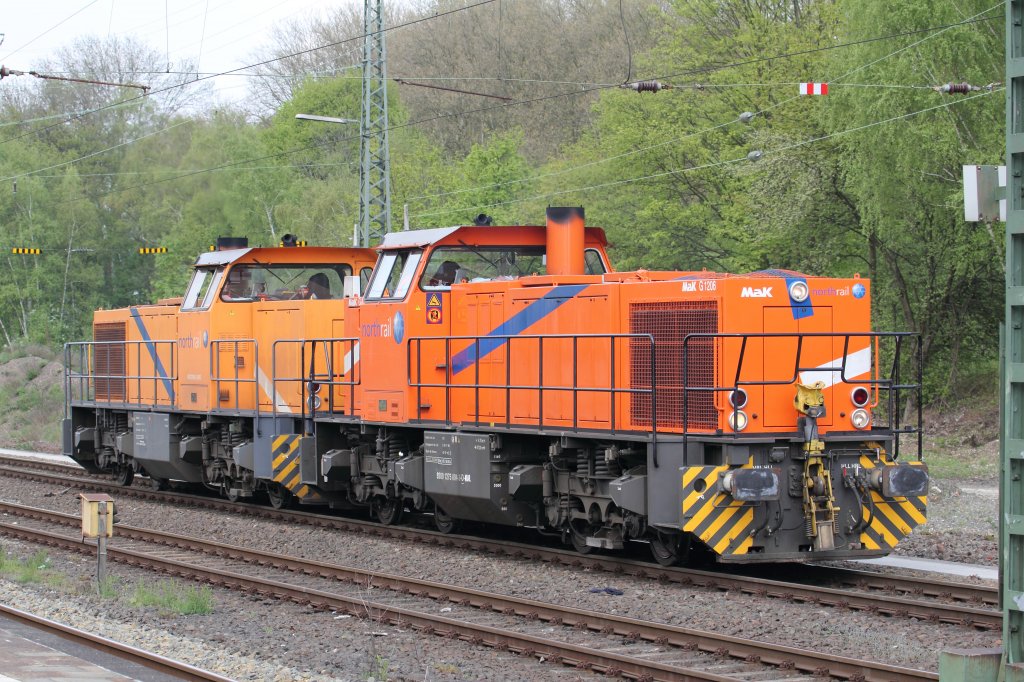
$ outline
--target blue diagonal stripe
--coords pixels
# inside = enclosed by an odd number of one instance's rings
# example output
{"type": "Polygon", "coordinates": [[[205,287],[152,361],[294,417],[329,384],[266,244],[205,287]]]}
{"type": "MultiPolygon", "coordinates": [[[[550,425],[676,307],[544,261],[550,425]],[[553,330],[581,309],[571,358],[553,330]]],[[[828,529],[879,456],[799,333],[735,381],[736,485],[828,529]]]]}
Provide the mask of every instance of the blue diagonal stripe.
{"type": "Polygon", "coordinates": [[[158,355],[156,345],[152,340],[144,323],[136,308],[130,307],[130,313],[138,328],[141,336],[152,359],[156,370],[168,394],[171,403],[174,403],[175,399],[173,384],[166,371],[158,355]]]}
{"type": "Polygon", "coordinates": [[[471,342],[469,346],[455,355],[452,360],[452,370],[454,374],[460,373],[484,357],[505,345],[510,340],[506,337],[517,335],[545,317],[583,291],[588,285],[563,285],[554,287],[549,293],[533,302],[477,341],[471,342]]]}

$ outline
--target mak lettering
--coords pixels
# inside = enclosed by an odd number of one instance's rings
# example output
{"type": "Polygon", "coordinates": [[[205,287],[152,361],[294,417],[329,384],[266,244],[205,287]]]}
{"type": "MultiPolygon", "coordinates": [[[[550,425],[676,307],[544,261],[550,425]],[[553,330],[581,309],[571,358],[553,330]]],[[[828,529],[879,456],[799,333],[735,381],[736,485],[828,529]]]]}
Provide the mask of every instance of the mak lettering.
{"type": "Polygon", "coordinates": [[[772,287],[743,287],[741,293],[741,297],[746,298],[772,298],[772,287]]]}

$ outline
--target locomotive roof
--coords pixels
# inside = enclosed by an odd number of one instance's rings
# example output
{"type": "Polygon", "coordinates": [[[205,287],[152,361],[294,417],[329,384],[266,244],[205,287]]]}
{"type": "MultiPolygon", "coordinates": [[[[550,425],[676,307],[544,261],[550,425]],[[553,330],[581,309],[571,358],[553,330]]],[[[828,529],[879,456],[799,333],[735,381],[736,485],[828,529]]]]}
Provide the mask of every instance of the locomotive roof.
{"type": "Polygon", "coordinates": [[[253,250],[253,246],[246,248],[232,249],[217,251],[213,251],[200,254],[196,261],[195,266],[223,265],[232,263],[253,250]]]}
{"type": "Polygon", "coordinates": [[[372,261],[375,257],[371,251],[350,247],[311,246],[294,248],[278,247],[249,247],[206,252],[199,255],[194,263],[195,267],[228,265],[241,260],[251,261],[256,258],[269,262],[295,262],[305,260],[312,262],[328,262],[337,258],[339,251],[347,252],[350,258],[353,251],[363,252],[366,257],[372,261]],[[251,253],[253,258],[245,258],[251,253]]]}
{"type": "MultiPolygon", "coordinates": [[[[402,231],[386,234],[379,248],[383,250],[423,247],[435,244],[458,232],[464,232],[463,237],[493,235],[501,233],[514,235],[517,231],[523,238],[524,244],[543,244],[546,226],[459,226],[402,231]],[[540,241],[536,240],[539,235],[540,241]]],[[[607,240],[603,229],[587,226],[585,240],[589,243],[595,242],[606,246],[607,240]]]]}

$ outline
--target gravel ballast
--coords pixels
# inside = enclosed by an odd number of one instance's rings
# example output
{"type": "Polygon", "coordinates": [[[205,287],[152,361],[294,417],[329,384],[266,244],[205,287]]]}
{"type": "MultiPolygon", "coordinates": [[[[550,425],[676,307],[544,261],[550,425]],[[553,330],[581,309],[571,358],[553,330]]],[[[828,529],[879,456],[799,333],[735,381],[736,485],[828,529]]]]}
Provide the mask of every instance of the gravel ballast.
{"type": "MultiPolygon", "coordinates": [[[[910,667],[936,671],[939,650],[998,646],[1000,633],[852,612],[606,574],[374,537],[125,498],[117,503],[121,522],[382,572],[400,574],[501,593],[804,648],[910,667]],[[622,596],[590,593],[590,588],[608,586],[624,591],[622,596]]],[[[82,556],[51,550],[52,568],[68,577],[63,586],[22,585],[0,580],[0,601],[53,619],[80,623],[79,627],[240,679],[276,680],[291,679],[463,679],[498,680],[578,677],[581,673],[537,664],[494,650],[398,630],[390,626],[315,611],[292,604],[252,598],[215,589],[213,614],[183,616],[132,606],[127,599],[138,580],[157,584],[162,578],[113,563],[110,569],[122,586],[122,597],[102,600],[87,593],[94,562],[82,556]]],[[[936,481],[928,522],[899,548],[900,554],[994,566],[997,560],[997,499],[992,482],[961,484],[936,481]]],[[[2,500],[78,514],[77,492],[45,484],[3,479],[0,490],[2,500]]],[[[18,556],[29,556],[39,548],[4,539],[3,549],[18,556]]]]}

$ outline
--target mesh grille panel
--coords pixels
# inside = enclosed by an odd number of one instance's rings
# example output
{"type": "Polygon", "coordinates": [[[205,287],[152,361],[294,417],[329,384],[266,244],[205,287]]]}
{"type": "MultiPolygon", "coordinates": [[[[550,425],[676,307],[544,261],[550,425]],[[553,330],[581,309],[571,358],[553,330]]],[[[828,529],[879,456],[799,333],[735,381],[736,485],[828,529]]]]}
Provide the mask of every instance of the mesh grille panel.
{"type": "MultiPolygon", "coordinates": [[[[672,301],[668,302],[635,303],[630,306],[630,333],[649,334],[654,337],[656,353],[654,372],[657,408],[657,424],[660,428],[714,429],[718,424],[718,416],[714,404],[714,394],[710,391],[688,391],[685,417],[683,387],[715,387],[714,339],[691,339],[687,347],[686,374],[684,378],[684,339],[690,333],[716,333],[718,329],[718,310],[716,301],[672,301]]],[[[631,387],[641,389],[651,389],[651,344],[645,339],[632,339],[630,343],[631,387]]],[[[650,394],[631,394],[631,418],[634,424],[650,426],[652,421],[650,394]]]]}
{"type": "MultiPolygon", "coordinates": [[[[94,346],[93,367],[95,397],[100,400],[125,401],[125,344],[100,344],[94,346]]],[[[94,341],[101,342],[125,341],[125,323],[96,323],[94,327],[94,341]]]]}

